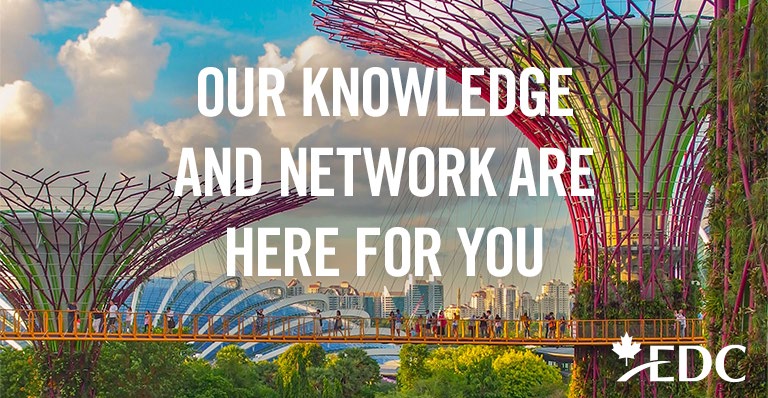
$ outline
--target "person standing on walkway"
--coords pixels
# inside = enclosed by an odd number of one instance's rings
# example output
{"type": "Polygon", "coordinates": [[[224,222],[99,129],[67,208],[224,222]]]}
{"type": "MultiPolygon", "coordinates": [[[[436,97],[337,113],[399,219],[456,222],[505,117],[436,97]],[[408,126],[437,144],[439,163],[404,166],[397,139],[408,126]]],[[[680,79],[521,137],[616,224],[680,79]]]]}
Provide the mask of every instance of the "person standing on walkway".
{"type": "Polygon", "coordinates": [[[680,336],[681,337],[686,337],[686,325],[687,321],[683,311],[682,309],[677,312],[677,313],[676,317],[679,324],[680,336]]]}
{"type": "Polygon", "coordinates": [[[480,319],[479,326],[479,337],[483,338],[488,337],[489,337],[488,328],[488,322],[489,316],[488,314],[484,312],[481,317],[480,319]]]}
{"type": "Polygon", "coordinates": [[[313,334],[316,335],[321,335],[322,333],[322,322],[321,313],[320,309],[317,309],[315,313],[312,314],[313,320],[313,334]]]}
{"type": "Polygon", "coordinates": [[[393,338],[395,335],[396,321],[396,317],[394,311],[390,311],[389,318],[390,330],[390,334],[393,338]]]}
{"type": "Polygon", "coordinates": [[[447,320],[443,311],[441,309],[438,314],[439,332],[440,337],[444,337],[446,332],[447,320]]]}
{"type": "Polygon", "coordinates": [[[108,309],[107,330],[108,333],[116,333],[117,331],[118,307],[113,300],[110,300],[108,309]]]}
{"type": "Polygon", "coordinates": [[[452,336],[456,338],[460,337],[459,336],[459,327],[460,315],[460,311],[455,311],[454,314],[452,325],[452,336]]]}
{"type": "Polygon", "coordinates": [[[94,305],[91,309],[92,330],[96,333],[100,333],[102,330],[103,313],[94,305]]]}
{"type": "Polygon", "coordinates": [[[429,336],[431,334],[432,330],[433,317],[429,310],[426,310],[426,327],[425,336],[429,336]]]}
{"type": "Polygon", "coordinates": [[[403,316],[399,309],[397,309],[395,315],[395,330],[398,337],[400,336],[400,334],[402,327],[403,316]]]}
{"type": "Polygon", "coordinates": [[[146,312],[145,310],[143,325],[144,325],[143,330],[144,333],[148,333],[150,329],[151,319],[152,315],[148,309],[146,312]]]}
{"type": "Polygon", "coordinates": [[[75,302],[70,302],[67,307],[68,312],[67,315],[67,329],[69,333],[73,333],[75,329],[76,322],[77,316],[77,306],[75,302]]]}
{"type": "Polygon", "coordinates": [[[424,320],[422,315],[419,315],[416,322],[415,329],[416,335],[419,337],[424,337],[422,336],[423,326],[424,320]]]}
{"type": "Polygon", "coordinates": [[[560,321],[559,324],[559,338],[564,338],[566,334],[566,328],[567,322],[565,316],[562,316],[560,321]]]}
{"type": "Polygon", "coordinates": [[[132,307],[129,306],[125,314],[124,324],[125,326],[125,331],[130,333],[133,332],[133,327],[135,320],[136,315],[134,311],[133,312],[132,307]]]}
{"type": "Polygon", "coordinates": [[[171,307],[167,307],[165,315],[166,324],[167,328],[167,331],[170,331],[176,327],[176,323],[175,314],[171,307]]]}
{"type": "Polygon", "coordinates": [[[342,325],[343,327],[341,311],[337,310],[336,313],[334,324],[334,335],[337,336],[341,334],[342,332],[342,325]]]}
{"type": "Polygon", "coordinates": [[[531,319],[528,315],[526,311],[520,319],[521,324],[523,328],[524,339],[525,338],[530,338],[530,331],[531,319]]]}

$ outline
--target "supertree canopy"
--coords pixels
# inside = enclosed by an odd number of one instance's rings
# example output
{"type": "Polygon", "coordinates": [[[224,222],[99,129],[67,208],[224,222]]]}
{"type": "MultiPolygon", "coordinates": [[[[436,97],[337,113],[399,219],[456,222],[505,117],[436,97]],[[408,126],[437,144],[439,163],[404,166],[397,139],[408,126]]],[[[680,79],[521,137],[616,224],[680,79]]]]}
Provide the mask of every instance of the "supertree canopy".
{"type": "MultiPolygon", "coordinates": [[[[435,68],[445,68],[448,75],[457,81],[462,78],[462,67],[509,68],[517,77],[524,68],[539,67],[546,75],[550,68],[572,68],[573,76],[563,81],[571,94],[560,99],[560,107],[574,109],[573,117],[547,116],[528,118],[517,110],[507,118],[539,148],[552,147],[568,152],[569,147],[592,147],[595,153],[588,162],[592,173],[579,184],[594,188],[595,197],[566,197],[575,237],[575,276],[577,298],[575,318],[671,317],[673,308],[697,309],[692,301],[698,290],[691,282],[696,276],[697,235],[708,191],[709,177],[702,162],[706,152],[706,113],[702,106],[708,98],[710,53],[709,32],[715,4],[709,0],[620,0],[570,1],[430,0],[376,1],[331,0],[314,2],[322,12],[316,16],[316,28],[350,47],[435,68]]],[[[597,387],[598,355],[586,361],[593,387],[597,387]]],[[[471,81],[488,100],[490,81],[487,75],[471,81]]],[[[568,168],[561,177],[566,188],[571,184],[568,168]]],[[[594,389],[575,393],[580,396],[597,394],[594,389]]],[[[532,83],[532,90],[547,90],[532,83]]]]}
{"type": "Polygon", "coordinates": [[[269,183],[259,195],[239,197],[220,195],[218,187],[214,188],[214,195],[197,197],[188,192],[182,196],[174,196],[174,177],[166,176],[141,182],[133,177],[122,176],[116,181],[109,183],[106,175],[98,176],[96,181],[89,181],[87,173],[44,175],[0,172],[2,179],[0,186],[0,271],[0,293],[17,309],[48,310],[64,310],[70,302],[77,303],[80,309],[87,310],[110,299],[121,301],[138,285],[176,260],[224,234],[228,227],[240,227],[272,215],[299,207],[313,199],[296,195],[281,197],[279,189],[269,190],[269,183]]]}
{"type": "MultiPolygon", "coordinates": [[[[97,176],[87,173],[45,175],[39,171],[32,174],[0,172],[0,292],[22,316],[30,330],[47,322],[45,330],[57,330],[62,321],[58,315],[72,302],[84,313],[92,308],[102,308],[108,300],[123,301],[141,283],[176,260],[226,233],[228,227],[238,228],[272,215],[300,207],[314,198],[294,194],[282,197],[276,183],[264,183],[258,195],[238,197],[222,195],[218,186],[213,188],[213,195],[197,197],[188,192],[180,196],[174,196],[175,177],[166,175],[143,182],[123,175],[111,182],[106,175],[97,176]]],[[[45,374],[50,396],[83,396],[89,394],[88,385],[92,367],[98,356],[98,344],[86,341],[36,342],[36,346],[46,362],[49,373],[45,374]]]]}

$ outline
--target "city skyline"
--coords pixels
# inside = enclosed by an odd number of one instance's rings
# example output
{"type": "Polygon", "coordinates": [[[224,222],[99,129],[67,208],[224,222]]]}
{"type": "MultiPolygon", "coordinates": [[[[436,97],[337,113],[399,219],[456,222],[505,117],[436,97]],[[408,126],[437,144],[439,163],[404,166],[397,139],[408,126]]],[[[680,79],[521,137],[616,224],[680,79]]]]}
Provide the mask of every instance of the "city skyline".
{"type": "Polygon", "coordinates": [[[343,281],[338,284],[324,285],[319,281],[311,282],[305,285],[299,278],[292,278],[287,284],[287,297],[319,293],[329,296],[327,310],[346,309],[358,309],[366,311],[371,318],[387,318],[390,312],[398,310],[406,317],[415,317],[429,313],[444,311],[452,313],[458,311],[462,318],[477,317],[490,310],[494,316],[498,314],[504,319],[518,319],[525,313],[533,319],[542,319],[544,315],[552,312],[558,317],[563,316],[570,320],[573,297],[570,284],[555,278],[540,285],[540,292],[520,291],[515,285],[507,285],[500,279],[494,284],[478,284],[477,289],[469,292],[466,297],[457,292],[456,301],[446,298],[446,293],[440,280],[433,277],[418,279],[412,275],[408,275],[400,291],[397,287],[384,285],[379,290],[371,291],[359,290],[347,281],[343,281]]]}

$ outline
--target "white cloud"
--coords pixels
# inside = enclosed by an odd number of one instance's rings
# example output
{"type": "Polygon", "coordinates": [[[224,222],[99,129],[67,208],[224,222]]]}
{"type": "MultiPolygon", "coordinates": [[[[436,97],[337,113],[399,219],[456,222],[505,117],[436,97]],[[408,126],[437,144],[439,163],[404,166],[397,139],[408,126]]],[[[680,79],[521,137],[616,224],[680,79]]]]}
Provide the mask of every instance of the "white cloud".
{"type": "Polygon", "coordinates": [[[152,123],[146,129],[149,134],[162,141],[169,153],[168,161],[173,164],[179,162],[182,147],[191,147],[202,152],[202,148],[216,146],[222,138],[224,131],[213,119],[198,115],[190,118],[181,119],[174,121],[162,126],[152,123]]]}
{"type": "MultiPolygon", "coordinates": [[[[140,125],[135,119],[133,108],[137,101],[146,100],[152,95],[159,70],[166,64],[170,49],[167,44],[155,44],[159,27],[128,1],[109,7],[91,30],[64,44],[58,54],[58,61],[70,80],[74,89],[74,96],[58,103],[53,111],[52,123],[41,135],[39,144],[47,150],[52,163],[65,170],[84,168],[83,159],[90,159],[87,167],[104,168],[110,170],[115,168],[115,159],[112,155],[113,140],[140,125]]],[[[123,151],[121,161],[130,163],[133,156],[123,151]]],[[[144,156],[151,158],[159,156],[156,150],[144,156]]]]}
{"type": "Polygon", "coordinates": [[[150,14],[148,18],[161,27],[161,35],[171,37],[177,37],[186,39],[187,44],[196,45],[212,41],[232,40],[242,44],[257,44],[263,42],[262,38],[244,34],[233,32],[222,27],[215,23],[203,23],[187,19],[179,18],[174,16],[161,13],[162,14],[150,14]]]}
{"type": "Polygon", "coordinates": [[[106,1],[63,0],[59,1],[44,2],[42,6],[45,13],[49,29],[55,31],[64,28],[74,27],[75,28],[88,29],[92,28],[100,17],[104,15],[106,9],[110,7],[111,3],[106,1]]]}
{"type": "Polygon", "coordinates": [[[4,55],[0,57],[0,84],[10,83],[23,78],[30,67],[44,60],[44,55],[39,42],[31,36],[44,30],[45,20],[40,4],[36,1],[24,0],[0,0],[0,46],[4,55]]]}
{"type": "MultiPolygon", "coordinates": [[[[116,138],[112,141],[112,155],[122,166],[130,170],[140,170],[144,172],[159,166],[161,171],[175,172],[177,170],[182,147],[193,147],[198,155],[202,155],[204,147],[218,147],[224,136],[224,130],[212,119],[201,116],[194,117],[175,120],[164,125],[149,122],[141,128],[133,130],[123,136],[116,138]]],[[[198,158],[202,162],[202,156],[198,158]]]]}
{"type": "Polygon", "coordinates": [[[100,109],[108,108],[111,112],[126,111],[125,107],[130,107],[131,101],[147,99],[153,91],[157,73],[166,63],[170,48],[167,44],[154,44],[159,28],[128,1],[119,5],[111,6],[95,28],[75,41],[68,41],[60,50],[58,59],[73,83],[78,99],[83,105],[100,109]]]}
{"type": "Polygon", "coordinates": [[[18,80],[12,83],[0,86],[0,133],[0,141],[4,145],[31,143],[36,139],[36,133],[44,126],[52,106],[50,98],[27,81],[18,80]]]}
{"type": "MultiPolygon", "coordinates": [[[[337,46],[318,36],[312,36],[294,48],[290,56],[284,56],[280,48],[274,43],[264,43],[264,53],[259,56],[255,65],[251,65],[249,59],[244,56],[233,56],[230,61],[232,65],[240,69],[250,66],[257,68],[271,67],[280,69],[284,73],[285,79],[285,88],[280,97],[287,117],[279,117],[272,115],[266,117],[250,116],[264,121],[270,128],[273,134],[281,141],[294,145],[305,137],[324,126],[330,125],[338,119],[349,120],[350,116],[343,116],[339,118],[318,116],[316,111],[314,116],[303,116],[303,86],[304,82],[303,73],[304,68],[312,68],[316,70],[323,67],[347,70],[352,67],[364,68],[375,65],[380,66],[391,61],[378,57],[359,57],[337,46]]],[[[326,78],[323,87],[326,91],[330,89],[330,79],[326,78]]]]}
{"type": "Polygon", "coordinates": [[[124,136],[116,138],[112,143],[112,154],[115,161],[123,167],[129,170],[146,170],[162,164],[167,160],[168,153],[161,140],[138,130],[133,130],[124,136]]]}

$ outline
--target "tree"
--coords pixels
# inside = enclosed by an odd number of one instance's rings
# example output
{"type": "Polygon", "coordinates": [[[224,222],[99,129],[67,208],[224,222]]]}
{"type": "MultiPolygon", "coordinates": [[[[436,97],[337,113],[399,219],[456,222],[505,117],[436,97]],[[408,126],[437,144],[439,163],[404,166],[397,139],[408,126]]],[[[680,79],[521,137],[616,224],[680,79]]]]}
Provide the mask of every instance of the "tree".
{"type": "Polygon", "coordinates": [[[0,396],[11,398],[22,398],[41,395],[42,390],[41,381],[38,373],[33,350],[29,347],[22,350],[16,350],[10,347],[0,347],[0,396]]]}
{"type": "Polygon", "coordinates": [[[458,384],[465,389],[464,396],[469,397],[489,397],[498,396],[498,383],[492,366],[494,359],[505,351],[489,346],[462,346],[455,348],[442,348],[435,350],[430,358],[425,362],[430,373],[447,381],[455,381],[451,373],[459,374],[462,378],[458,384]]]}
{"type": "Polygon", "coordinates": [[[321,398],[335,398],[344,396],[341,383],[337,380],[326,378],[323,381],[323,389],[322,393],[321,398]]]}
{"type": "Polygon", "coordinates": [[[260,380],[256,373],[256,368],[243,349],[236,345],[228,345],[217,352],[215,363],[213,367],[213,373],[226,380],[233,386],[233,390],[230,396],[246,398],[255,397],[260,397],[275,392],[260,380]]]}
{"type": "Polygon", "coordinates": [[[430,355],[429,348],[425,345],[416,345],[406,344],[401,347],[399,356],[400,358],[400,366],[397,373],[397,381],[400,390],[406,392],[413,389],[414,385],[417,380],[426,379],[430,375],[426,365],[426,361],[430,355]]]}
{"type": "Polygon", "coordinates": [[[297,398],[309,396],[314,391],[310,386],[307,376],[307,367],[322,367],[325,360],[325,352],[319,344],[294,344],[287,350],[277,358],[276,363],[279,377],[282,381],[281,396],[286,397],[297,397],[297,398]]]}
{"type": "Polygon", "coordinates": [[[365,353],[365,351],[359,348],[349,348],[341,351],[329,359],[326,366],[331,372],[332,377],[340,383],[344,397],[372,397],[375,393],[375,389],[381,379],[380,374],[380,368],[377,362],[365,353]]]}
{"type": "Polygon", "coordinates": [[[317,396],[317,391],[311,388],[307,375],[306,361],[300,359],[296,363],[296,368],[286,373],[284,380],[285,383],[282,396],[281,398],[311,398],[317,396]]]}
{"type": "Polygon", "coordinates": [[[184,365],[183,382],[180,387],[180,389],[175,396],[182,398],[195,398],[199,397],[212,398],[227,398],[235,396],[235,389],[231,382],[222,376],[215,373],[210,363],[201,359],[191,359],[186,361],[184,365]]]}
{"type": "Polygon", "coordinates": [[[181,389],[184,379],[178,376],[184,374],[184,367],[185,361],[191,358],[192,350],[187,344],[167,342],[109,342],[102,344],[101,355],[94,378],[97,396],[106,398],[113,397],[164,397],[173,396],[181,389]]]}
{"type": "Polygon", "coordinates": [[[493,369],[499,381],[498,386],[503,396],[511,398],[525,398],[534,396],[534,391],[541,391],[542,386],[564,387],[561,376],[557,368],[549,366],[538,356],[528,351],[521,351],[511,350],[498,357],[493,362],[493,369]]]}
{"type": "Polygon", "coordinates": [[[302,362],[309,367],[320,367],[323,365],[325,358],[325,352],[320,345],[312,343],[313,344],[295,344],[290,347],[276,359],[276,363],[278,367],[278,372],[284,377],[296,369],[296,364],[302,362]]]}
{"type": "Polygon", "coordinates": [[[398,375],[399,391],[391,393],[387,397],[417,397],[450,398],[457,397],[500,398],[537,397],[542,398],[558,397],[564,395],[565,387],[557,368],[549,366],[538,356],[528,351],[523,351],[513,348],[501,348],[486,346],[467,346],[439,348],[430,352],[423,346],[404,346],[401,350],[401,367],[398,375]]]}
{"type": "Polygon", "coordinates": [[[281,385],[278,379],[278,368],[276,362],[266,361],[258,361],[253,363],[252,367],[254,379],[260,383],[267,386],[276,391],[281,385]]]}

